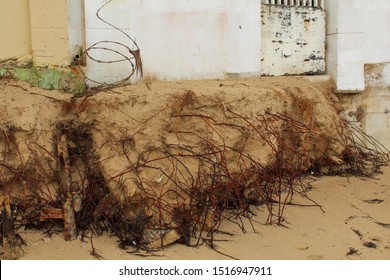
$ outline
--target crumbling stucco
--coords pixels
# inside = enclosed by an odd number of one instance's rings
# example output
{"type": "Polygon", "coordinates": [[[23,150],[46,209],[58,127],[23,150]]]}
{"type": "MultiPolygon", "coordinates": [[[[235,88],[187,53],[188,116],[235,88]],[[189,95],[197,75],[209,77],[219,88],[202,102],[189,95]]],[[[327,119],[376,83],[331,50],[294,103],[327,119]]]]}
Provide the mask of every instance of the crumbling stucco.
{"type": "Polygon", "coordinates": [[[274,76],[287,75],[321,74],[325,72],[325,13],[323,9],[315,7],[310,7],[279,5],[262,4],[261,15],[262,37],[261,53],[262,75],[276,75],[274,76]]]}
{"type": "Polygon", "coordinates": [[[361,93],[350,95],[341,96],[345,107],[345,111],[350,120],[356,122],[368,134],[379,140],[386,148],[390,149],[390,63],[381,63],[379,64],[367,64],[365,67],[365,90],[361,93]]]}

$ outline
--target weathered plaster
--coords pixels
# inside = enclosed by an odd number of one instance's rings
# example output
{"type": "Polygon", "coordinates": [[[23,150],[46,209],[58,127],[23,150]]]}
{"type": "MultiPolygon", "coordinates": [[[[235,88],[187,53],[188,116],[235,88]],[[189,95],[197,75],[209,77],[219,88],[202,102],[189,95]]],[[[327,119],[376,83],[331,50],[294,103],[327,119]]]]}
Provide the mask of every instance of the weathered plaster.
{"type": "Polygon", "coordinates": [[[382,63],[380,64],[367,64],[365,67],[365,89],[363,93],[359,94],[344,96],[343,99],[346,109],[346,116],[352,121],[357,122],[366,133],[379,141],[389,149],[390,149],[390,63],[382,63]]]}
{"type": "Polygon", "coordinates": [[[262,29],[262,44],[261,49],[262,75],[289,75],[312,74],[321,74],[325,72],[325,12],[320,8],[298,6],[286,5],[273,5],[263,4],[261,13],[262,29]]]}
{"type": "Polygon", "coordinates": [[[68,11],[67,0],[58,0],[54,1],[50,0],[35,0],[30,2],[31,31],[33,62],[38,66],[54,65],[59,66],[65,66],[69,65],[69,48],[68,25],[68,11]]]}

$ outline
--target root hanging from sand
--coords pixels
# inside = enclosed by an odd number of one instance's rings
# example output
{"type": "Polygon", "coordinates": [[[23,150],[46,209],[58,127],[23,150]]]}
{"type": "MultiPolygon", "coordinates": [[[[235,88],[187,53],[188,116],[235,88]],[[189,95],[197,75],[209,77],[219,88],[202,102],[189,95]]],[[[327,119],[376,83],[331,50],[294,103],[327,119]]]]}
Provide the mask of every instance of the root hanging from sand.
{"type": "MultiPolygon", "coordinates": [[[[247,231],[244,220],[252,222],[251,217],[258,214],[259,207],[266,210],[265,224],[283,224],[286,205],[294,204],[293,197],[297,195],[307,198],[308,206],[318,207],[322,210],[320,205],[307,196],[314,175],[329,174],[343,174],[363,176],[372,176],[380,171],[380,167],[389,163],[389,152],[379,143],[351,124],[341,120],[339,127],[339,138],[335,139],[322,135],[315,130],[310,122],[302,122],[282,113],[267,113],[250,116],[226,107],[224,120],[203,113],[186,110],[195,102],[193,93],[189,92],[181,99],[176,101],[171,117],[175,125],[170,128],[175,141],[160,139],[159,144],[140,150],[132,135],[125,135],[118,143],[109,138],[104,145],[109,146],[113,154],[123,156],[126,160],[122,171],[107,177],[102,169],[101,160],[97,155],[93,135],[95,128],[93,123],[86,124],[75,121],[59,122],[53,147],[44,147],[32,138],[21,142],[16,140],[17,131],[10,125],[2,124],[0,128],[0,185],[3,194],[10,197],[10,215],[14,230],[30,227],[51,229],[53,225],[64,226],[65,233],[73,239],[79,235],[83,238],[107,232],[119,238],[119,247],[125,249],[130,246],[140,250],[159,248],[178,242],[191,246],[197,246],[205,242],[213,248],[216,235],[222,222],[229,221],[236,224],[243,232],[247,231]],[[225,136],[233,131],[239,131],[243,136],[238,146],[229,144],[225,136]],[[248,145],[256,145],[270,151],[267,160],[260,159],[248,145]],[[204,127],[203,131],[192,130],[181,124],[195,121],[204,127]],[[69,220],[69,212],[73,218],[69,220]]],[[[1,225],[8,228],[11,221],[3,219],[3,212],[1,225]]],[[[100,259],[95,250],[91,238],[92,254],[100,259]]]]}

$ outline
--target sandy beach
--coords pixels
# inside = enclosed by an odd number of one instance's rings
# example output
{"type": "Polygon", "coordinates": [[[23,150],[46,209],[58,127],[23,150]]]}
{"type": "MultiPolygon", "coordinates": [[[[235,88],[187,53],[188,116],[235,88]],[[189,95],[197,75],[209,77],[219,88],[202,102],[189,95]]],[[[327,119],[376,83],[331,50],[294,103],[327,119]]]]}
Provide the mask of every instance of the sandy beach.
{"type": "MultiPolygon", "coordinates": [[[[195,247],[190,247],[180,244],[176,244],[155,252],[135,251],[130,247],[126,251],[118,248],[117,238],[105,235],[93,238],[93,244],[96,251],[102,258],[109,260],[142,259],[151,259],[174,260],[178,259],[195,260],[237,259],[248,260],[252,259],[291,260],[390,260],[390,167],[383,167],[383,174],[378,174],[375,178],[355,177],[320,177],[312,184],[313,188],[308,192],[308,196],[323,207],[323,213],[319,207],[307,207],[291,205],[287,205],[284,214],[285,220],[282,226],[272,225],[264,225],[266,218],[266,213],[261,207],[257,209],[257,216],[253,218],[254,232],[249,222],[245,221],[246,234],[236,224],[226,221],[221,225],[220,230],[228,232],[234,235],[219,234],[215,236],[215,251],[205,244],[195,247]]],[[[60,260],[84,260],[97,259],[91,255],[91,243],[78,240],[69,242],[64,241],[63,234],[57,234],[47,238],[43,233],[34,231],[27,231],[20,235],[28,242],[24,249],[25,253],[20,259],[29,260],[47,260],[51,259],[60,260]]],[[[311,204],[308,200],[295,195],[293,202],[297,204],[311,204]]]]}

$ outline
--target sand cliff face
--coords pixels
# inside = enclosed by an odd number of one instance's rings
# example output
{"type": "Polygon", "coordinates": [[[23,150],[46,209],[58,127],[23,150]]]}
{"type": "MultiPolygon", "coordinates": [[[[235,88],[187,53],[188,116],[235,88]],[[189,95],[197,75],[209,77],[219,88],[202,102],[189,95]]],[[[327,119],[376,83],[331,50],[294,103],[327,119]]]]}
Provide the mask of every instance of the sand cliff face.
{"type": "MultiPolygon", "coordinates": [[[[339,116],[331,97],[324,87],[315,85],[303,79],[291,78],[278,79],[236,81],[214,81],[170,83],[153,83],[148,89],[143,85],[121,88],[119,93],[101,93],[82,102],[82,108],[78,114],[83,123],[93,123],[93,137],[95,145],[101,147],[97,152],[100,158],[108,158],[102,165],[103,169],[112,176],[119,174],[129,162],[128,156],[133,157],[129,160],[134,163],[141,154],[150,153],[149,159],[167,156],[158,151],[171,149],[172,153],[185,150],[185,147],[198,154],[204,152],[209,144],[219,151],[223,152],[227,165],[233,173],[240,171],[240,165],[237,161],[238,152],[247,154],[262,165],[266,165],[273,161],[273,149],[278,149],[278,141],[267,126],[271,126],[280,137],[289,138],[298,143],[289,143],[297,149],[306,150],[309,154],[307,160],[309,165],[327,152],[336,154],[341,152],[341,147],[334,145],[327,151],[320,146],[328,145],[330,138],[338,139],[337,129],[339,125],[339,116]],[[289,135],[295,128],[286,127],[284,123],[271,115],[281,113],[307,126],[295,129],[305,131],[309,135],[289,135]]],[[[163,175],[159,170],[169,170],[170,162],[166,163],[161,162],[163,166],[152,172],[157,174],[145,175],[145,180],[156,181],[163,175]]],[[[191,156],[187,166],[194,173],[192,167],[198,169],[198,163],[191,163],[191,156]]],[[[130,187],[130,193],[135,191],[130,187]]]]}
{"type": "Polygon", "coordinates": [[[304,173],[318,171],[324,166],[337,168],[343,165],[348,142],[340,132],[345,128],[339,116],[340,109],[328,83],[313,83],[302,78],[285,77],[242,80],[212,81],[154,82],[117,88],[78,98],[56,91],[46,91],[9,80],[0,81],[0,185],[3,192],[9,194],[17,200],[29,221],[44,221],[55,218],[55,209],[61,209],[64,202],[70,199],[77,219],[86,224],[106,219],[113,221],[119,216],[131,221],[142,219],[143,227],[150,224],[154,227],[174,229],[182,238],[187,222],[184,216],[204,220],[203,227],[214,228],[216,220],[225,209],[244,207],[252,200],[267,204],[282,199],[288,200],[304,173]],[[30,201],[27,206],[21,201],[30,201]]]}

